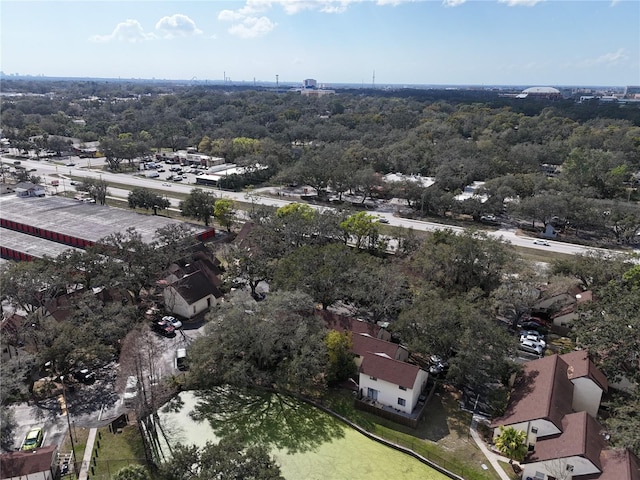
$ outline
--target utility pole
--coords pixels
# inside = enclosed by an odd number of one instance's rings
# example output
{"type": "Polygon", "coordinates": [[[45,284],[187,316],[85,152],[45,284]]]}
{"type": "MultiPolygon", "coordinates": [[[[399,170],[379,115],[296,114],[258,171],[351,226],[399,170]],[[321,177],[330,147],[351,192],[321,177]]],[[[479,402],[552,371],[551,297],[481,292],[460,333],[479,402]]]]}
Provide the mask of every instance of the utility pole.
{"type": "Polygon", "coordinates": [[[279,76],[280,75],[276,74],[276,88],[279,88],[279,76]]]}

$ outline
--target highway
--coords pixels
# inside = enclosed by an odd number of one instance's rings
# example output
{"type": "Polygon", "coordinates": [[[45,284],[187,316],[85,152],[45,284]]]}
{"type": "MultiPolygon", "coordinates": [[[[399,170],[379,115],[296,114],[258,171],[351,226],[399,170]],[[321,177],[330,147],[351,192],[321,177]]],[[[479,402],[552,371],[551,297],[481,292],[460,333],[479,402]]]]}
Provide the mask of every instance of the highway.
{"type": "MultiPolygon", "coordinates": [[[[74,189],[70,182],[72,177],[77,177],[101,179],[109,183],[162,190],[170,201],[172,208],[177,208],[180,200],[171,196],[172,193],[189,194],[192,189],[196,187],[195,183],[169,182],[161,178],[153,179],[133,175],[129,173],[114,173],[94,169],[104,164],[104,159],[81,159],[72,156],[66,163],[75,163],[74,167],[48,161],[21,160],[21,165],[29,170],[35,169],[32,174],[41,176],[53,193],[74,189]],[[54,179],[59,180],[59,187],[52,187],[50,182],[54,179]]],[[[595,250],[611,253],[611,251],[550,240],[547,245],[534,244],[535,237],[517,235],[514,227],[496,230],[483,230],[489,235],[509,242],[515,246],[538,250],[573,255],[595,250]]],[[[210,187],[198,185],[198,188],[214,191],[218,197],[231,199],[241,202],[273,206],[277,208],[300,200],[295,197],[291,199],[275,198],[262,194],[260,190],[256,190],[250,195],[246,192],[236,192],[224,191],[210,187]]],[[[395,216],[389,208],[369,212],[387,220],[389,225],[420,231],[432,231],[446,229],[461,232],[463,227],[449,226],[438,223],[409,219],[395,216]]],[[[118,198],[126,199],[129,191],[121,188],[109,187],[110,196],[118,198]]],[[[14,160],[2,156],[2,163],[13,166],[14,160]]],[[[321,211],[332,207],[310,205],[321,211]]],[[[189,176],[188,180],[194,180],[194,176],[189,176]]],[[[264,190],[274,190],[269,188],[264,190]]]]}

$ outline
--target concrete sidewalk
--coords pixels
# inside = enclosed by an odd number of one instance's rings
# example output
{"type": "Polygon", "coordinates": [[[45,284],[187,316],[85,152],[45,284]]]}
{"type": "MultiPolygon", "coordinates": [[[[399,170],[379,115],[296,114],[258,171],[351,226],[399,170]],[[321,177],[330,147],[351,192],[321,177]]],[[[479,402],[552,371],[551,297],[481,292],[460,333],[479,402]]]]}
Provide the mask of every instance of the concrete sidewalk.
{"type": "Polygon", "coordinates": [[[479,417],[474,416],[470,428],[470,434],[491,465],[498,474],[502,480],[511,480],[509,476],[500,465],[499,460],[508,464],[510,459],[499,455],[489,449],[481,438],[476,429],[479,417]]]}
{"type": "Polygon", "coordinates": [[[91,428],[89,432],[88,438],[86,444],[84,455],[80,468],[78,479],[81,480],[87,480],[89,471],[91,464],[92,453],[95,440],[97,433],[97,428],[91,428]]]}

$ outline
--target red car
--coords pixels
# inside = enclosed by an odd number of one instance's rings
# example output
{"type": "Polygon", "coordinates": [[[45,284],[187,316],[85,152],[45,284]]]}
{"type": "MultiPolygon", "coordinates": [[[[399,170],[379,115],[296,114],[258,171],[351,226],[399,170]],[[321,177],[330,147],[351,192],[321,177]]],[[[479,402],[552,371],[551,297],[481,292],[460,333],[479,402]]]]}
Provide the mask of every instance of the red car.
{"type": "Polygon", "coordinates": [[[169,337],[175,336],[175,327],[168,322],[164,320],[159,320],[152,323],[152,330],[157,333],[164,336],[169,337]]]}

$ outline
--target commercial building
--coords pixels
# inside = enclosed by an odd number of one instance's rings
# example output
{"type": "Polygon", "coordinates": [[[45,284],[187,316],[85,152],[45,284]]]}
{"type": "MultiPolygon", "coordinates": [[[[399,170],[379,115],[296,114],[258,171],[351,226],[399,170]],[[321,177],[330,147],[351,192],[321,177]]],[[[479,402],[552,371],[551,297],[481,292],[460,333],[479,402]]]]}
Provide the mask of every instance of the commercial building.
{"type": "MultiPolygon", "coordinates": [[[[28,260],[45,255],[51,255],[69,248],[85,248],[112,234],[134,228],[141,237],[144,242],[150,243],[155,239],[157,230],[164,227],[186,223],[161,216],[146,215],[123,209],[83,202],[56,196],[42,197],[27,197],[5,196],[0,199],[0,242],[2,257],[20,260],[28,260]]],[[[190,224],[198,240],[206,240],[214,236],[215,232],[213,228],[190,224]]]]}

